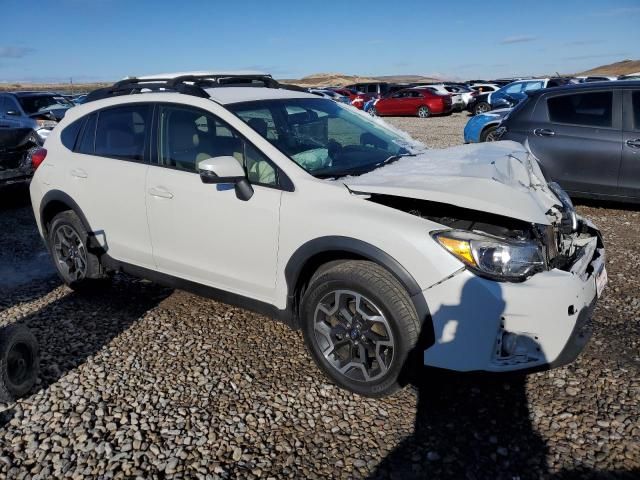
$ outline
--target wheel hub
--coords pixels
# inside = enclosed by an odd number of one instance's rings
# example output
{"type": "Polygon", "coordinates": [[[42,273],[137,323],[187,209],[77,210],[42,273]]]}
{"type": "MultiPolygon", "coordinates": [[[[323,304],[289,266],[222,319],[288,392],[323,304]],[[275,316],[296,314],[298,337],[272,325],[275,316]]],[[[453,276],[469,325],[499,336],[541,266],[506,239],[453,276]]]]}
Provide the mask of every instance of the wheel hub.
{"type": "Polygon", "coordinates": [[[395,347],[393,335],[389,324],[384,314],[372,301],[357,292],[346,290],[338,290],[328,293],[317,305],[314,318],[314,326],[315,338],[322,353],[331,366],[350,379],[368,382],[378,379],[388,371],[393,360],[395,347]]]}

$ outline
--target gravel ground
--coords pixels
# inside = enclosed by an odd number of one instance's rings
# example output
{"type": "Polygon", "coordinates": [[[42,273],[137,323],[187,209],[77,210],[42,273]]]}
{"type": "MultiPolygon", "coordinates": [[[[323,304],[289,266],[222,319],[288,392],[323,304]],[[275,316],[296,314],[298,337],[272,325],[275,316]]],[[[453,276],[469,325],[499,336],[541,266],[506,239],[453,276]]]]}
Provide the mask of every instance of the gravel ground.
{"type": "MultiPolygon", "coordinates": [[[[422,380],[388,399],[368,400],[336,388],[325,380],[304,349],[301,334],[265,317],[181,292],[168,290],[148,282],[117,276],[111,289],[88,297],[73,293],[50,275],[24,190],[13,190],[10,195],[0,191],[0,273],[17,271],[12,284],[0,282],[0,326],[16,322],[28,325],[42,344],[41,376],[36,389],[27,397],[0,408],[0,477],[13,478],[339,478],[436,478],[477,479],[578,478],[637,478],[640,473],[640,278],[637,273],[640,266],[640,207],[580,205],[578,210],[601,226],[607,243],[610,284],[595,313],[594,338],[577,361],[566,367],[525,377],[500,377],[424,372],[422,380]],[[43,265],[32,274],[30,268],[35,263],[43,265]]],[[[448,117],[427,119],[401,118],[389,120],[434,147],[460,144],[466,114],[456,114],[448,117]]]]}

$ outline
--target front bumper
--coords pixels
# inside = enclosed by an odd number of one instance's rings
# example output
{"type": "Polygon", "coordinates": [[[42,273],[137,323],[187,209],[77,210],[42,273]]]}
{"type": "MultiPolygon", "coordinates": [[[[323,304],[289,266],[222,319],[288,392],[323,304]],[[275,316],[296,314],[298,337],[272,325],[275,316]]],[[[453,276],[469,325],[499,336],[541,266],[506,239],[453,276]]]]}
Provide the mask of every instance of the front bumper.
{"type": "Polygon", "coordinates": [[[581,275],[556,269],[536,274],[522,283],[497,282],[479,277],[464,269],[448,279],[422,292],[429,309],[432,322],[434,343],[424,351],[424,365],[458,371],[479,371],[502,372],[553,368],[569,363],[575,359],[585,346],[590,336],[589,324],[597,299],[595,273],[603,262],[604,250],[598,250],[599,257],[592,260],[593,274],[581,275]]]}

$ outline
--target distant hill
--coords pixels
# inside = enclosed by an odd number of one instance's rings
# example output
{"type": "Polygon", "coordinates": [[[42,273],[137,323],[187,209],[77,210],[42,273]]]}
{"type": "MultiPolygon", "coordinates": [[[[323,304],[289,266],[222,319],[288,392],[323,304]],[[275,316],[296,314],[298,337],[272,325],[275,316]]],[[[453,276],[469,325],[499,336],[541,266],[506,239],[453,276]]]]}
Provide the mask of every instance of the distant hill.
{"type": "Polygon", "coordinates": [[[4,83],[0,82],[0,91],[52,91],[62,93],[84,93],[113,84],[111,83],[96,83],[76,84],[62,83],[58,84],[52,83],[49,84],[45,83],[9,82],[4,83]]]}
{"type": "Polygon", "coordinates": [[[640,60],[631,60],[627,59],[622,61],[596,67],[575,75],[626,75],[640,72],[640,60]]]}
{"type": "Polygon", "coordinates": [[[439,79],[417,75],[401,75],[379,76],[370,77],[366,76],[361,76],[347,75],[339,73],[317,73],[298,79],[280,79],[279,81],[283,83],[293,84],[305,87],[336,86],[344,86],[350,84],[362,82],[374,82],[378,81],[383,82],[397,83],[412,82],[421,82],[438,81],[439,79]]]}

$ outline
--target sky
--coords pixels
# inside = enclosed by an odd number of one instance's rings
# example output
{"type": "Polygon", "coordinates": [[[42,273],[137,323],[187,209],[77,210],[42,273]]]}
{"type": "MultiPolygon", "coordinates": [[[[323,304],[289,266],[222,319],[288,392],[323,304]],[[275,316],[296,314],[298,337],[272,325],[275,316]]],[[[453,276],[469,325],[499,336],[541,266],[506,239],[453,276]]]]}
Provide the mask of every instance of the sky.
{"type": "Polygon", "coordinates": [[[179,0],[0,0],[0,81],[80,82],[117,80],[125,76],[192,70],[255,69],[270,72],[275,78],[296,78],[320,72],[366,75],[415,74],[460,79],[575,72],[624,59],[640,59],[640,0],[543,0],[529,1],[405,0],[401,1],[265,0],[255,1],[179,0]]]}

